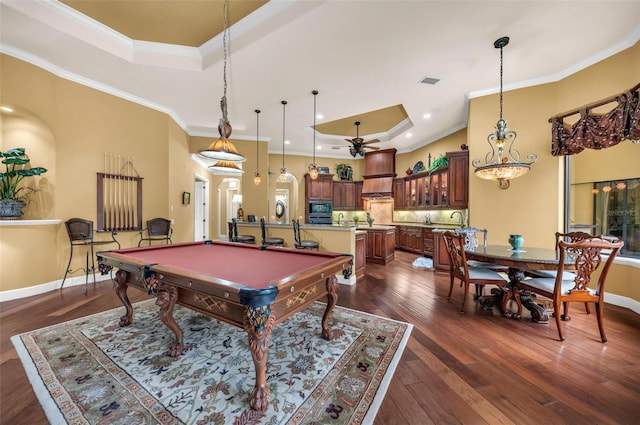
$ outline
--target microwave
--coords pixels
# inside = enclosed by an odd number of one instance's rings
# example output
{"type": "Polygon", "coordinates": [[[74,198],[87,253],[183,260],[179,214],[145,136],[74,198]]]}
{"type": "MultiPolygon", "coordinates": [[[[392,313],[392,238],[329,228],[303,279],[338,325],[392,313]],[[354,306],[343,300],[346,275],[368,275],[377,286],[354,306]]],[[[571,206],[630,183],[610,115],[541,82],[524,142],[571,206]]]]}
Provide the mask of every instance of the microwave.
{"type": "Polygon", "coordinates": [[[319,215],[330,216],[332,215],[333,207],[332,202],[328,201],[310,201],[309,204],[309,215],[319,215]]]}

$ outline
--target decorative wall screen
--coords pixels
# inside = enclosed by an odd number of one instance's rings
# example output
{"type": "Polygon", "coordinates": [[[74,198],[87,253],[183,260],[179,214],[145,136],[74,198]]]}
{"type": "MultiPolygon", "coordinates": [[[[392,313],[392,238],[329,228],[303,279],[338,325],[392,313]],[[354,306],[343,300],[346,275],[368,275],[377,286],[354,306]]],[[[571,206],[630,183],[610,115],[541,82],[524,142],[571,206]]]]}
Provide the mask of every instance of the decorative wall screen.
{"type": "Polygon", "coordinates": [[[125,162],[122,156],[109,154],[105,154],[105,173],[97,173],[97,231],[137,231],[142,230],[142,180],[129,158],[125,162]]]}

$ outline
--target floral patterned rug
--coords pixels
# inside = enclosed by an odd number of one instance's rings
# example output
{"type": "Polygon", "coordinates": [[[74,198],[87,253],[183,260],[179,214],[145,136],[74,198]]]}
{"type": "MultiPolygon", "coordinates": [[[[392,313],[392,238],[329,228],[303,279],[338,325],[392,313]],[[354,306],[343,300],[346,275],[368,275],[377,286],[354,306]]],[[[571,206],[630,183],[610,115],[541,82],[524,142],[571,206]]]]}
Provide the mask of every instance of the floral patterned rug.
{"type": "Polygon", "coordinates": [[[267,380],[273,401],[265,412],[254,412],[247,406],[255,376],[245,331],[182,307],[175,306],[174,317],[183,330],[187,348],[180,358],[170,358],[166,352],[174,334],[157,318],[158,310],[151,299],[134,305],[134,323],[122,329],[117,323],[125,308],[116,309],[12,337],[35,392],[52,424],[291,424],[371,424],[408,339],[412,325],[336,306],[331,317],[331,326],[338,331],[339,337],[330,342],[321,338],[321,319],[326,305],[318,302],[273,327],[268,357],[267,380]]]}

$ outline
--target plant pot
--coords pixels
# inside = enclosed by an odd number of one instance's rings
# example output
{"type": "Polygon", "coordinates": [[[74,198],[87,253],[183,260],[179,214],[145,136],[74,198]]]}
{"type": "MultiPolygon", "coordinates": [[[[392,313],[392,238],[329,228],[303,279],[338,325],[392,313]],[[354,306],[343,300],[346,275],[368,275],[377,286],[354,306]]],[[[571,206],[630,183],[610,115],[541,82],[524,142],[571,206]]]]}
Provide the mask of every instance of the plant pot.
{"type": "Polygon", "coordinates": [[[5,220],[15,220],[20,218],[23,214],[22,209],[26,206],[26,202],[10,199],[2,199],[0,202],[0,219],[5,220]]]}

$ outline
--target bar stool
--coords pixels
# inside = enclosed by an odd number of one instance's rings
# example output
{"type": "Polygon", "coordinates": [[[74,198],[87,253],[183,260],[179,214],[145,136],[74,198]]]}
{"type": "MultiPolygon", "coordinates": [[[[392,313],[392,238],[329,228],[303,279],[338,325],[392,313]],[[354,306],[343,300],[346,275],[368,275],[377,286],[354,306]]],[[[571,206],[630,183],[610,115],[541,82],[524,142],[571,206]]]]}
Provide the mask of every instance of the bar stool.
{"type": "Polygon", "coordinates": [[[273,237],[266,237],[265,220],[263,216],[260,220],[262,240],[262,245],[265,246],[277,246],[284,247],[284,240],[283,238],[273,237]]]}
{"type": "Polygon", "coordinates": [[[255,237],[251,235],[238,235],[237,232],[237,219],[233,218],[232,221],[232,234],[231,241],[233,242],[240,243],[255,244],[255,237]]]}
{"type": "Polygon", "coordinates": [[[299,221],[293,218],[294,239],[295,243],[294,244],[296,249],[314,249],[319,251],[319,242],[311,240],[301,240],[300,234],[300,230],[299,221]]]}
{"type": "Polygon", "coordinates": [[[138,243],[139,248],[144,241],[147,241],[149,246],[151,246],[152,241],[161,241],[167,244],[172,244],[171,236],[173,231],[171,227],[171,221],[165,218],[157,217],[147,221],[147,228],[140,231],[140,239],[138,243]],[[147,237],[144,237],[146,230],[147,237]]]}
{"type": "MultiPolygon", "coordinates": [[[[120,244],[115,238],[115,232],[110,232],[111,240],[102,240],[98,241],[94,240],[93,222],[80,218],[71,218],[65,222],[66,229],[70,240],[70,252],[68,264],[65,273],[60,289],[62,289],[68,274],[80,270],[85,270],[85,295],[88,290],[88,280],[89,272],[93,272],[93,281],[95,286],[96,281],[95,276],[95,259],[94,246],[99,246],[111,244],[116,244],[120,249],[120,244]],[[84,246],[85,250],[85,267],[74,270],[70,269],[72,259],[75,246],[84,246]],[[91,267],[89,264],[89,258],[91,258],[91,267]]],[[[108,270],[100,270],[105,275],[108,270]]]]}

